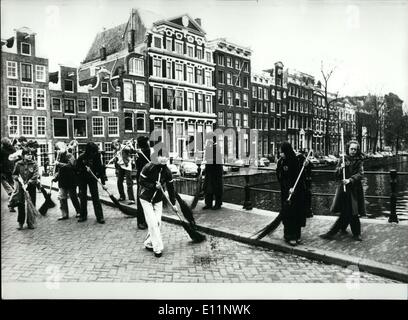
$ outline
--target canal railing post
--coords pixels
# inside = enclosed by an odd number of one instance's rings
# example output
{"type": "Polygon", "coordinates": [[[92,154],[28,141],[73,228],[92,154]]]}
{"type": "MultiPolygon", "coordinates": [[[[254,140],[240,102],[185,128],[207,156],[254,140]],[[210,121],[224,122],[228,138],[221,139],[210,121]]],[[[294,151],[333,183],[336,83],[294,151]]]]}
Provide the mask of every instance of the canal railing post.
{"type": "Polygon", "coordinates": [[[247,175],[244,176],[245,180],[245,185],[244,189],[245,195],[245,199],[243,207],[243,209],[248,210],[252,210],[253,208],[253,206],[250,197],[250,191],[249,180],[249,176],[247,175]]]}
{"type": "Polygon", "coordinates": [[[391,169],[393,170],[390,170],[390,181],[391,187],[390,206],[390,215],[388,221],[390,223],[394,222],[397,223],[399,222],[398,217],[396,213],[396,207],[397,197],[396,193],[397,181],[397,172],[395,169],[391,169]]]}
{"type": "Polygon", "coordinates": [[[305,173],[306,177],[305,178],[306,195],[305,193],[306,199],[305,198],[306,213],[306,217],[309,218],[313,217],[312,206],[312,194],[311,190],[312,178],[311,170],[310,168],[306,168],[305,173]]]}

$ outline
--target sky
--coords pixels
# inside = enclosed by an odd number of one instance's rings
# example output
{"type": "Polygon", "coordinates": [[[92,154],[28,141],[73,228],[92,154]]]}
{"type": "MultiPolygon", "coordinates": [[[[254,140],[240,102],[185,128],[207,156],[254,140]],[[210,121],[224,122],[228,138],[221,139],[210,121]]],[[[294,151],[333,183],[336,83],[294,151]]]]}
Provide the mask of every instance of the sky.
{"type": "Polygon", "coordinates": [[[404,108],[408,113],[408,0],[292,0],[287,1],[277,0],[114,0],[1,0],[1,39],[12,37],[14,29],[24,26],[28,27],[36,33],[37,55],[48,58],[51,72],[57,70],[59,64],[77,67],[84,58],[97,33],[103,30],[126,22],[132,7],[152,11],[169,18],[187,13],[193,18],[200,18],[208,40],[221,37],[252,50],[252,69],[257,72],[270,68],[277,61],[283,62],[284,66],[313,75],[317,80],[321,79],[321,66],[325,72],[335,68],[329,83],[329,90],[340,95],[386,94],[392,92],[404,100],[404,108]]]}

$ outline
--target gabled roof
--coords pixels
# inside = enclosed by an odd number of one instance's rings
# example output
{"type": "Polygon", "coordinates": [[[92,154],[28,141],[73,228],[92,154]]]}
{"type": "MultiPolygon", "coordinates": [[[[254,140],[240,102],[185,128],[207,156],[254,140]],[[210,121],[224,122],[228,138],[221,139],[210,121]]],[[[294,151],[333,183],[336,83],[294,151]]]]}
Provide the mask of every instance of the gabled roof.
{"type": "Polygon", "coordinates": [[[185,27],[195,32],[201,33],[205,35],[206,34],[204,30],[202,28],[190,15],[186,14],[183,14],[169,19],[165,19],[155,22],[154,25],[159,25],[165,23],[175,24],[181,28],[185,27]]]}

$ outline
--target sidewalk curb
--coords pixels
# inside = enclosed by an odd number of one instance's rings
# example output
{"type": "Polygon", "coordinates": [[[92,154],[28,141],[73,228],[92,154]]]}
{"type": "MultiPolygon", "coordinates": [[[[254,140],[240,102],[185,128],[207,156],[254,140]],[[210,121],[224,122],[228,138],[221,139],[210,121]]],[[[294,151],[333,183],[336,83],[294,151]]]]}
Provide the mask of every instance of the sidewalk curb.
{"type": "MultiPolygon", "coordinates": [[[[251,234],[241,234],[243,235],[234,234],[227,230],[217,229],[200,225],[197,225],[197,230],[213,236],[217,236],[225,238],[247,244],[274,250],[299,256],[329,264],[339,265],[343,267],[354,265],[358,267],[359,271],[363,271],[406,283],[408,283],[408,269],[402,267],[385,264],[373,260],[356,257],[331,251],[323,250],[305,245],[294,247],[288,245],[282,241],[274,239],[267,240],[269,241],[252,239],[250,238],[251,234]]],[[[180,221],[177,217],[168,215],[163,213],[162,220],[173,224],[181,225],[180,221]]],[[[100,197],[100,202],[108,206],[116,208],[110,199],[104,197],[100,197]]],[[[128,206],[125,204],[122,205],[135,210],[135,207],[128,206]]],[[[49,186],[45,185],[43,186],[49,189],[49,186]]],[[[53,189],[58,190],[54,186],[53,189]]]]}

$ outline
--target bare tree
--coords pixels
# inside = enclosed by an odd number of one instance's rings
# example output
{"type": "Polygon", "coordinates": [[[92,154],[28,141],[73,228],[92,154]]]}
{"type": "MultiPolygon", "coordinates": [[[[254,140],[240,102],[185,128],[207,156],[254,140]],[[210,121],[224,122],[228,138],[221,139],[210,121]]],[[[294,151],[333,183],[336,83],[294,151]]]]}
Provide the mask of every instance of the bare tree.
{"type": "Polygon", "coordinates": [[[385,102],[383,97],[377,94],[371,94],[369,93],[364,103],[363,108],[373,116],[375,134],[374,138],[374,142],[372,146],[372,151],[374,154],[377,150],[378,141],[379,135],[382,141],[382,131],[384,112],[384,108],[385,102]]]}

